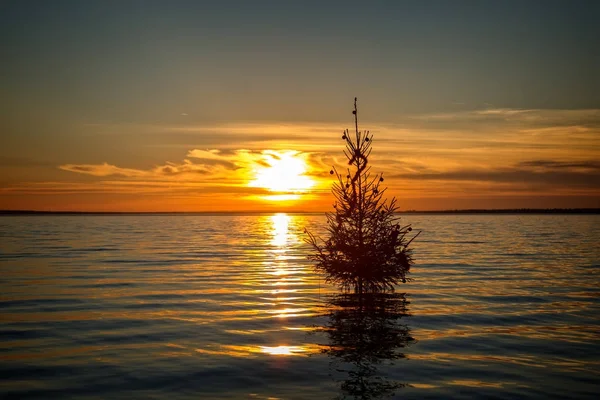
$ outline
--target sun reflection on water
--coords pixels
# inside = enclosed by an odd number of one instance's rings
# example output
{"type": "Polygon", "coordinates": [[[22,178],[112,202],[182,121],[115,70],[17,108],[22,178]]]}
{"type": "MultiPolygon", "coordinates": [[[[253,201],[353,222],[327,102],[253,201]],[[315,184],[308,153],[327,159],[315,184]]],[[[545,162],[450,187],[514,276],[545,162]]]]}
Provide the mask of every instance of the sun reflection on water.
{"type": "Polygon", "coordinates": [[[224,345],[206,348],[201,348],[195,349],[196,353],[215,355],[226,355],[232,357],[240,358],[255,357],[264,354],[274,356],[308,356],[308,355],[320,353],[322,349],[321,345],[313,344],[306,344],[302,345],[289,345],[267,346],[245,345],[224,345]]]}
{"type": "Polygon", "coordinates": [[[272,236],[271,245],[279,247],[284,247],[290,242],[295,241],[293,240],[298,238],[296,236],[290,233],[289,225],[290,223],[291,217],[284,213],[278,213],[270,216],[270,220],[272,225],[272,236]]]}
{"type": "Polygon", "coordinates": [[[282,345],[274,347],[262,346],[260,347],[263,353],[274,355],[281,355],[285,356],[296,355],[303,355],[309,353],[310,351],[309,349],[301,346],[289,346],[282,345]]]}
{"type": "Polygon", "coordinates": [[[272,317],[283,320],[302,317],[315,314],[313,310],[298,303],[299,296],[290,297],[290,293],[296,293],[303,290],[307,284],[306,266],[299,262],[299,256],[297,249],[300,239],[296,228],[302,225],[302,217],[294,216],[283,213],[279,213],[269,216],[271,239],[269,243],[274,247],[266,252],[270,255],[265,262],[265,273],[272,278],[269,282],[273,289],[266,298],[274,308],[265,312],[272,317]]]}
{"type": "Polygon", "coordinates": [[[254,226],[254,230],[248,233],[260,242],[261,248],[253,250],[250,257],[253,262],[249,263],[250,268],[245,268],[238,278],[253,296],[258,295],[258,301],[236,303],[243,308],[229,311],[224,310],[211,314],[211,319],[222,321],[245,321],[246,325],[235,328],[227,328],[225,332],[236,337],[235,342],[225,345],[210,345],[194,349],[198,353],[215,356],[226,356],[239,358],[270,357],[280,358],[305,356],[320,353],[321,347],[315,344],[305,343],[305,320],[319,312],[315,306],[310,294],[317,291],[313,276],[302,247],[301,229],[306,225],[306,217],[283,213],[261,216],[254,226]],[[257,324],[269,324],[269,329],[256,328],[257,324]]]}

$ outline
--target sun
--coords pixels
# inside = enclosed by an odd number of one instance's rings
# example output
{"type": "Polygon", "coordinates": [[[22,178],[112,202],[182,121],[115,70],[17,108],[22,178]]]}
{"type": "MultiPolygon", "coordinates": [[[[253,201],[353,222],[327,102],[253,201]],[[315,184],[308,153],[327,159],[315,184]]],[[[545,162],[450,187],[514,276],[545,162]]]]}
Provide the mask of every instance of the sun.
{"type": "Polygon", "coordinates": [[[273,151],[269,150],[262,153],[263,158],[260,163],[260,166],[255,169],[255,178],[249,184],[249,186],[263,188],[272,192],[287,193],[284,195],[272,196],[276,201],[277,199],[288,200],[295,195],[289,193],[304,193],[314,186],[315,182],[309,177],[305,175],[308,169],[306,162],[303,156],[296,151],[273,151]]]}

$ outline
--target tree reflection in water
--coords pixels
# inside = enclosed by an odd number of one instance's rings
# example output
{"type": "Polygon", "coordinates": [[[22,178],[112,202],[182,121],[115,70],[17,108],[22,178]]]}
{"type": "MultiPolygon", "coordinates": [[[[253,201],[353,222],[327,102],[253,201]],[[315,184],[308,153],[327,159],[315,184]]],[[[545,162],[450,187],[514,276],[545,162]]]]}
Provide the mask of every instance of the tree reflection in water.
{"type": "Polygon", "coordinates": [[[405,358],[403,348],[415,340],[410,335],[410,328],[400,320],[408,315],[407,302],[404,294],[394,293],[345,293],[332,296],[329,301],[328,321],[325,326],[317,328],[317,332],[325,333],[329,341],[323,348],[323,352],[332,357],[332,367],[336,370],[335,376],[342,376],[340,388],[342,392],[340,398],[375,399],[392,396],[398,388],[405,386],[405,384],[386,377],[378,368],[396,360],[405,358]]]}

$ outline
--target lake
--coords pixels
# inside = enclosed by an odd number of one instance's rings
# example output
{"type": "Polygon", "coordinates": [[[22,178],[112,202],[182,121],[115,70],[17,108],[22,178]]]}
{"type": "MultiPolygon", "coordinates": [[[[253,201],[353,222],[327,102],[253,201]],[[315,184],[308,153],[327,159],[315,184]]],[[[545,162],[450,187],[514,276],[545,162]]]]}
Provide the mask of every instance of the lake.
{"type": "Polygon", "coordinates": [[[423,232],[413,244],[415,264],[410,275],[413,281],[397,287],[398,296],[385,299],[391,311],[372,315],[352,299],[340,297],[311,269],[303,229],[323,233],[325,218],[320,215],[33,215],[0,216],[0,398],[160,399],[240,398],[255,399],[363,398],[521,398],[530,399],[595,398],[600,389],[600,215],[402,215],[402,220],[423,232]]]}

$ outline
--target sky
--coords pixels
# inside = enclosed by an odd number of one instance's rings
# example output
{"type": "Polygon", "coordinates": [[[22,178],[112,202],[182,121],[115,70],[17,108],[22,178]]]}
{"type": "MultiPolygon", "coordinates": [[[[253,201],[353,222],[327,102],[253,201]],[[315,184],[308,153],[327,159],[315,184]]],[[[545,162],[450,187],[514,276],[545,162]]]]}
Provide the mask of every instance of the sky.
{"type": "Polygon", "coordinates": [[[3,0],[0,9],[0,209],[102,211],[326,211],[332,209],[330,167],[344,165],[342,130],[353,127],[352,102],[358,96],[359,127],[374,134],[371,170],[385,174],[389,197],[396,196],[401,210],[600,207],[600,2],[596,1],[222,1],[56,1],[3,0]],[[313,182],[304,186],[264,184],[264,179],[282,182],[313,182]],[[297,169],[295,178],[278,172],[297,169]]]}

